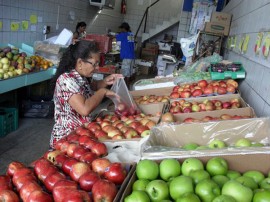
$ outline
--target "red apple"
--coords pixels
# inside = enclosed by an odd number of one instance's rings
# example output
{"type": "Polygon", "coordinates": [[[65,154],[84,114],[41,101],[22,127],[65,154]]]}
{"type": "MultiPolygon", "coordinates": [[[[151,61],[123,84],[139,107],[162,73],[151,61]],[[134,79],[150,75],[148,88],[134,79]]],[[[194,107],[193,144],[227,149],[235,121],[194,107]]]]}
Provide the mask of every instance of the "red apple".
{"type": "Polygon", "coordinates": [[[195,119],[193,118],[186,118],[186,120],[185,118],[183,122],[186,123],[190,123],[194,122],[195,119]]]}
{"type": "Polygon", "coordinates": [[[137,131],[135,129],[131,128],[127,130],[124,134],[125,138],[129,139],[133,137],[134,136],[138,135],[137,131]]]}
{"type": "MultiPolygon", "coordinates": [[[[111,125],[108,125],[104,127],[103,126],[102,130],[107,133],[110,131],[114,130],[118,129],[117,128],[111,125]]],[[[123,123],[118,123],[121,124],[123,123]]]]}
{"type": "Polygon", "coordinates": [[[79,147],[79,145],[75,143],[70,143],[67,149],[67,154],[69,157],[73,157],[73,152],[74,154],[75,149],[79,147]]]}
{"type": "Polygon", "coordinates": [[[83,132],[81,131],[84,131],[85,127],[84,126],[81,126],[77,127],[78,128],[74,131],[79,135],[83,132]]]}
{"type": "Polygon", "coordinates": [[[129,127],[130,127],[134,129],[135,129],[142,125],[139,121],[135,121],[131,123],[130,122],[129,127]]]}
{"type": "Polygon", "coordinates": [[[66,140],[70,142],[71,143],[78,143],[78,138],[79,140],[80,135],[76,134],[69,134],[66,138],[66,140]]]}
{"type": "Polygon", "coordinates": [[[71,179],[77,182],[78,182],[79,178],[85,173],[90,171],[91,170],[89,165],[86,163],[82,162],[78,162],[74,164],[73,164],[70,171],[70,175],[71,179]]]}
{"type": "Polygon", "coordinates": [[[139,134],[142,134],[145,130],[149,130],[150,129],[146,126],[141,125],[137,128],[136,129],[139,134]]]}
{"type": "Polygon", "coordinates": [[[23,176],[27,175],[31,174],[29,175],[34,175],[34,173],[31,169],[27,168],[23,168],[16,170],[13,175],[12,180],[13,181],[14,181],[23,176]]]}
{"type": "Polygon", "coordinates": [[[128,126],[124,126],[119,130],[123,133],[124,133],[130,128],[128,126]]]}
{"type": "Polygon", "coordinates": [[[7,175],[12,176],[13,176],[14,172],[19,169],[22,168],[26,167],[25,166],[23,163],[16,161],[11,162],[8,166],[7,171],[7,175]]]}
{"type": "Polygon", "coordinates": [[[105,132],[102,130],[99,130],[95,131],[95,137],[99,140],[104,140],[109,139],[109,137],[106,132],[105,132]]]}
{"type": "Polygon", "coordinates": [[[19,191],[23,185],[31,182],[35,182],[37,180],[34,174],[26,174],[28,175],[24,175],[18,178],[13,180],[13,184],[16,188],[19,191]]]}
{"type": "Polygon", "coordinates": [[[44,158],[41,158],[37,160],[34,165],[34,171],[37,176],[39,175],[39,173],[43,172],[47,172],[44,170],[47,170],[48,166],[49,167],[53,165],[48,160],[44,158]]]}
{"type": "Polygon", "coordinates": [[[193,104],[192,107],[192,112],[199,112],[201,110],[199,105],[197,104],[193,104]]]}
{"type": "Polygon", "coordinates": [[[84,146],[86,142],[90,139],[92,139],[92,137],[86,136],[80,136],[78,141],[79,145],[83,145],[84,146]]]}
{"type": "Polygon", "coordinates": [[[240,103],[235,102],[233,103],[232,103],[231,107],[232,109],[239,108],[240,108],[241,104],[240,106],[240,103]]]}
{"type": "Polygon", "coordinates": [[[234,86],[230,84],[228,84],[226,90],[228,91],[226,92],[235,93],[236,90],[234,86]]]}
{"type": "Polygon", "coordinates": [[[175,99],[179,98],[180,96],[181,95],[177,92],[173,92],[170,94],[170,98],[175,99]]]}
{"type": "Polygon", "coordinates": [[[112,202],[114,199],[117,193],[117,189],[115,184],[107,180],[104,180],[102,179],[98,181],[93,185],[92,192],[93,200],[95,201],[112,202]]]}
{"type": "Polygon", "coordinates": [[[79,178],[79,182],[80,188],[84,190],[85,191],[91,191],[94,184],[96,182],[100,179],[100,177],[97,173],[93,171],[90,171],[84,174],[79,178]]]}
{"type": "Polygon", "coordinates": [[[180,97],[183,98],[189,98],[191,96],[191,92],[186,90],[184,92],[183,90],[180,94],[180,97]]]}
{"type": "Polygon", "coordinates": [[[118,129],[113,129],[109,131],[108,132],[108,136],[112,138],[113,136],[118,135],[122,135],[122,132],[118,129]]]}
{"type": "Polygon", "coordinates": [[[90,166],[93,161],[94,160],[98,158],[98,157],[95,153],[91,152],[88,152],[84,154],[80,157],[80,161],[86,163],[88,163],[90,166]]]}
{"type": "Polygon", "coordinates": [[[87,192],[80,190],[76,190],[72,188],[58,187],[54,189],[53,190],[53,194],[54,202],[60,202],[71,201],[82,202],[80,201],[87,202],[91,202],[91,199],[87,192]]]}
{"type": "Polygon", "coordinates": [[[0,175],[0,190],[7,189],[13,190],[12,189],[12,182],[10,176],[6,175],[0,175]]]}
{"type": "Polygon", "coordinates": [[[238,87],[238,83],[234,80],[230,79],[226,81],[226,84],[229,85],[229,84],[234,86],[236,90],[238,87]]]}
{"type": "Polygon", "coordinates": [[[192,94],[193,97],[197,97],[202,96],[203,92],[201,89],[197,89],[193,91],[192,94]]]}
{"type": "Polygon", "coordinates": [[[96,130],[101,130],[101,126],[97,123],[96,122],[92,122],[87,125],[88,130],[89,130],[94,133],[95,133],[96,130]]]}
{"type": "Polygon", "coordinates": [[[201,111],[205,111],[205,104],[203,103],[201,103],[199,104],[201,111]]]}
{"type": "Polygon", "coordinates": [[[84,145],[84,147],[91,150],[92,146],[98,142],[99,141],[97,141],[93,139],[90,139],[86,141],[84,145]]]}
{"type": "Polygon", "coordinates": [[[55,165],[61,168],[62,168],[62,166],[64,162],[65,161],[69,159],[69,157],[64,154],[60,154],[56,156],[55,159],[55,165]]]}
{"type": "Polygon", "coordinates": [[[111,123],[112,122],[108,121],[105,120],[101,122],[100,125],[102,129],[106,126],[111,125],[111,123]]]}
{"type": "Polygon", "coordinates": [[[126,125],[123,123],[118,123],[116,126],[116,128],[120,129],[124,126],[126,125]]]}
{"type": "Polygon", "coordinates": [[[66,179],[66,176],[63,174],[57,171],[56,172],[51,174],[46,177],[43,183],[45,186],[47,190],[51,192],[52,191],[54,186],[57,182],[61,180],[66,179]]]}
{"type": "Polygon", "coordinates": [[[215,107],[212,105],[206,105],[205,108],[206,111],[211,111],[215,110],[215,107]]]}
{"type": "Polygon", "coordinates": [[[86,153],[90,151],[86,148],[82,146],[78,146],[74,151],[73,154],[73,158],[78,159],[80,159],[81,156],[86,153]]]}
{"type": "Polygon", "coordinates": [[[62,168],[62,169],[64,173],[69,175],[70,173],[70,172],[72,165],[73,165],[79,161],[73,158],[71,158],[67,160],[63,163],[62,168]]]}
{"type": "Polygon", "coordinates": [[[123,103],[118,103],[117,108],[118,111],[123,112],[126,108],[125,104],[123,103]]]}
{"type": "Polygon", "coordinates": [[[226,120],[232,119],[232,116],[227,114],[224,114],[220,116],[221,119],[226,120]]]}
{"type": "Polygon", "coordinates": [[[206,87],[208,84],[209,83],[205,80],[202,80],[198,81],[198,86],[202,87],[206,87]]]}
{"type": "Polygon", "coordinates": [[[41,190],[36,190],[32,192],[31,192],[27,199],[27,202],[53,202],[52,196],[45,192],[41,190]]]}
{"type": "Polygon", "coordinates": [[[23,201],[27,201],[27,199],[31,193],[32,192],[38,190],[42,191],[42,189],[40,185],[36,182],[33,182],[26,184],[22,186],[19,192],[20,193],[20,197],[23,201]]]}
{"type": "Polygon", "coordinates": [[[53,189],[60,187],[72,189],[76,189],[78,188],[78,184],[74,181],[66,179],[62,179],[62,180],[56,182],[54,185],[53,189]]]}
{"type": "Polygon", "coordinates": [[[67,153],[67,150],[70,143],[65,139],[61,140],[63,139],[59,140],[57,143],[56,141],[56,146],[57,144],[58,142],[60,146],[59,145],[60,148],[58,149],[58,145],[57,147],[55,146],[55,150],[56,148],[59,150],[60,149],[60,151],[64,152],[62,153],[67,153]]]}
{"type": "Polygon", "coordinates": [[[113,135],[112,140],[117,140],[124,139],[126,138],[122,135],[119,134],[114,136],[113,135]]]}
{"type": "Polygon", "coordinates": [[[178,89],[181,87],[177,85],[178,86],[174,86],[172,91],[174,92],[178,92],[178,89]]]}
{"type": "Polygon", "coordinates": [[[223,102],[222,105],[223,110],[224,109],[228,109],[231,108],[231,103],[229,102],[223,102]]]}
{"type": "Polygon", "coordinates": [[[114,114],[111,118],[111,122],[114,123],[114,122],[119,120],[120,119],[116,116],[114,114]]]}
{"type": "Polygon", "coordinates": [[[97,173],[101,176],[104,174],[106,168],[110,166],[111,162],[108,159],[104,158],[100,158],[96,159],[92,162],[91,167],[92,165],[92,170],[97,173]]]}
{"type": "Polygon", "coordinates": [[[156,126],[156,123],[154,121],[150,120],[150,121],[146,123],[146,126],[150,129],[155,126],[156,126]]]}
{"type": "Polygon", "coordinates": [[[104,175],[106,179],[107,178],[110,181],[116,184],[117,185],[121,185],[125,179],[127,174],[127,172],[122,166],[120,163],[112,163],[105,171],[104,175]]]}
{"type": "Polygon", "coordinates": [[[207,87],[205,87],[203,93],[207,95],[213,94],[214,92],[214,91],[213,87],[209,86],[207,87]]]}
{"type": "Polygon", "coordinates": [[[19,202],[19,198],[18,196],[14,191],[10,190],[0,190],[0,201],[5,202],[19,202]]]}
{"type": "Polygon", "coordinates": [[[59,154],[63,154],[63,152],[59,150],[53,150],[55,151],[50,151],[45,154],[47,155],[44,155],[44,158],[48,160],[52,163],[55,164],[55,159],[59,154]]]}
{"type": "Polygon", "coordinates": [[[108,152],[107,148],[105,144],[100,142],[98,142],[92,146],[91,151],[96,154],[96,155],[100,157],[105,156],[109,153],[108,152]]]}
{"type": "Polygon", "coordinates": [[[226,87],[218,87],[217,92],[218,94],[223,95],[221,94],[226,94],[227,92],[226,87]]]}
{"type": "Polygon", "coordinates": [[[210,121],[214,118],[210,116],[206,116],[200,121],[206,122],[210,121]]]}
{"type": "Polygon", "coordinates": [[[190,107],[184,107],[183,109],[183,113],[191,113],[192,112],[192,108],[190,107]]]}

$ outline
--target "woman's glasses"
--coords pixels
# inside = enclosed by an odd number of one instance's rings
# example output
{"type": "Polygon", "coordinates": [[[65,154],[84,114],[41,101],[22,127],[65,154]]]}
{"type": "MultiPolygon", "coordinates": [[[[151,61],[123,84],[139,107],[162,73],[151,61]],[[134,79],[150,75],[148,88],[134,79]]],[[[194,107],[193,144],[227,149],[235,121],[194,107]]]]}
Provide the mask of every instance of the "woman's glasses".
{"type": "Polygon", "coordinates": [[[99,62],[95,63],[85,60],[83,61],[90,64],[95,68],[99,66],[99,62]]]}

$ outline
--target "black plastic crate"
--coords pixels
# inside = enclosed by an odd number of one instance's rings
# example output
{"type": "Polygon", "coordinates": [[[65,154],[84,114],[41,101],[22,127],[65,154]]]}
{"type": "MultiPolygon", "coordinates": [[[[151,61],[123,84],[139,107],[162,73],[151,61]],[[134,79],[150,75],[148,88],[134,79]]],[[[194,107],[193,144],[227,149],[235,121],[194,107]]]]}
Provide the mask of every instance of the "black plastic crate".
{"type": "Polygon", "coordinates": [[[52,118],[54,115],[54,105],[53,101],[33,101],[27,100],[29,101],[23,101],[22,104],[22,115],[23,117],[32,118],[52,118]]]}

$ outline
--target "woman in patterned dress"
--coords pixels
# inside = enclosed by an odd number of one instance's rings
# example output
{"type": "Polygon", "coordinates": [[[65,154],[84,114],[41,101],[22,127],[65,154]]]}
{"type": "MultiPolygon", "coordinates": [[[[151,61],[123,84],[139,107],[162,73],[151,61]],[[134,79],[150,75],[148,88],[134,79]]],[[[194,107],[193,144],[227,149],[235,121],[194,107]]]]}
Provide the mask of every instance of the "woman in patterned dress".
{"type": "Polygon", "coordinates": [[[104,80],[96,81],[96,89],[91,89],[90,84],[87,79],[92,76],[94,72],[99,66],[99,59],[100,57],[97,45],[93,42],[82,40],[70,46],[63,55],[59,64],[56,75],[54,76],[52,84],[54,89],[54,98],[55,110],[54,115],[55,123],[52,131],[50,143],[50,147],[54,148],[55,142],[64,137],[79,126],[91,120],[89,114],[100,104],[104,97],[111,97],[116,96],[114,92],[110,91],[106,87],[113,84],[113,83],[117,77],[124,77],[120,74],[113,74],[105,78],[104,80]]]}

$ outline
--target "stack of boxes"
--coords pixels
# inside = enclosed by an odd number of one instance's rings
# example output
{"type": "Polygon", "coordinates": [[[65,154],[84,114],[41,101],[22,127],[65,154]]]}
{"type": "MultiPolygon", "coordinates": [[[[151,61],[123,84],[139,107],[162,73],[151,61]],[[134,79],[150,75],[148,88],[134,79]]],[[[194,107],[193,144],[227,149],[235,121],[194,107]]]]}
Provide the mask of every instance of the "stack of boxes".
{"type": "Polygon", "coordinates": [[[219,12],[213,12],[211,18],[210,22],[206,22],[204,31],[218,34],[222,34],[225,36],[229,36],[230,26],[232,15],[227,13],[219,12]]]}

